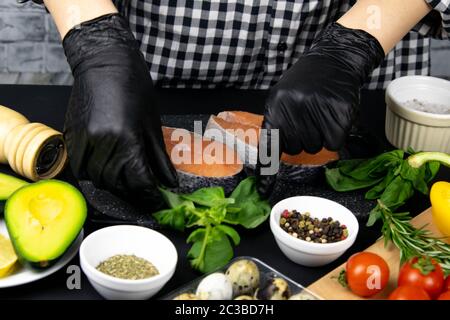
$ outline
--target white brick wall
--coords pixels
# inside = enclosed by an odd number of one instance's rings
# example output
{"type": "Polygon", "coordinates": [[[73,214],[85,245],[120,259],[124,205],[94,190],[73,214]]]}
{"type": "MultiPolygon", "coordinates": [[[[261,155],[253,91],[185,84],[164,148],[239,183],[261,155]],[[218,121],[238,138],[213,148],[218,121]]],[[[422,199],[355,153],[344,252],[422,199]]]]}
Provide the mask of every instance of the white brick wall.
{"type": "MultiPolygon", "coordinates": [[[[51,17],[42,7],[29,3],[22,5],[17,4],[15,0],[0,0],[0,83],[43,83],[70,84],[72,80],[69,67],[66,61],[60,42],[60,37],[55,27],[51,17]]],[[[437,41],[433,42],[431,66],[433,75],[450,78],[450,41],[437,41]]]]}

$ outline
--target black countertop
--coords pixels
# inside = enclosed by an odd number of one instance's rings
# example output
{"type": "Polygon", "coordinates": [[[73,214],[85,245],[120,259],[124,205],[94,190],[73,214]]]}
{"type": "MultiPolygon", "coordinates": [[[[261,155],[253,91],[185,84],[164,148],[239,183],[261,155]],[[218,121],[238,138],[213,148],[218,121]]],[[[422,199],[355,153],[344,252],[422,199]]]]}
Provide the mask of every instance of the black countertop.
{"type": "MultiPolygon", "coordinates": [[[[160,90],[159,96],[164,122],[189,128],[189,123],[198,115],[212,114],[225,110],[237,109],[262,113],[266,91],[244,91],[223,89],[225,90],[160,90]]],[[[297,265],[286,258],[276,245],[267,222],[255,230],[239,230],[242,238],[241,244],[235,249],[235,256],[253,256],[260,259],[304,286],[309,285],[345,261],[352,253],[360,251],[372,244],[379,236],[379,226],[369,228],[365,227],[365,220],[361,218],[359,235],[354,245],[338,260],[326,266],[317,268],[308,268],[297,265]]],[[[70,87],[46,86],[26,86],[0,85],[0,104],[10,107],[22,113],[32,121],[42,122],[57,129],[62,129],[64,114],[70,91],[70,87]]],[[[43,280],[14,288],[0,289],[0,299],[101,299],[83,274],[81,289],[69,290],[65,284],[69,275],[65,268],[43,280]]],[[[382,149],[389,147],[384,138],[384,119],[385,115],[384,92],[380,90],[374,91],[363,91],[359,119],[360,127],[379,139],[375,140],[366,140],[363,148],[349,147],[350,153],[375,153],[382,149]]],[[[186,256],[189,246],[185,243],[186,235],[166,230],[161,231],[172,240],[177,248],[179,256],[179,262],[174,276],[157,296],[161,296],[199,276],[189,266],[186,256]]],[[[410,201],[406,209],[414,215],[419,213],[430,205],[426,197],[418,195],[410,201]]],[[[362,199],[362,192],[353,197],[353,204],[348,205],[366,212],[370,205],[362,199]]],[[[88,233],[102,226],[89,220],[84,228],[88,233]]],[[[437,179],[449,180],[450,170],[442,169],[437,179]]],[[[78,256],[68,265],[79,265],[78,256]]],[[[1,172],[10,172],[6,166],[0,166],[1,172]]]]}

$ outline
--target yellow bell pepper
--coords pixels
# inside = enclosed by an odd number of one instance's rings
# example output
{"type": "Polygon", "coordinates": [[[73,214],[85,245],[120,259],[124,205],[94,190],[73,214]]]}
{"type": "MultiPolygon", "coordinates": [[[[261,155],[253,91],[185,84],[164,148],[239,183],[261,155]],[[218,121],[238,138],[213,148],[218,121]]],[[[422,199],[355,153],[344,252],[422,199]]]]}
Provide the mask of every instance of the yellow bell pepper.
{"type": "Polygon", "coordinates": [[[432,210],[433,220],[435,224],[438,228],[441,233],[445,236],[450,237],[450,183],[442,181],[440,182],[436,182],[432,187],[430,193],[430,198],[432,206],[432,210]]]}

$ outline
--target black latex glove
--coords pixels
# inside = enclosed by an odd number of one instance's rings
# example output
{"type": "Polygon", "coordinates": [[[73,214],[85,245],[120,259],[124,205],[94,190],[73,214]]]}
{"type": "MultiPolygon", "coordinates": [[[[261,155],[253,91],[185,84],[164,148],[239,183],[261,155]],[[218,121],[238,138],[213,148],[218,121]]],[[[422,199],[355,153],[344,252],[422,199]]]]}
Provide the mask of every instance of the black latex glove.
{"type": "Polygon", "coordinates": [[[162,136],[160,115],[155,101],[153,85],[146,63],[137,43],[127,23],[121,16],[114,14],[97,18],[71,30],[64,39],[63,46],[74,76],[74,83],[66,117],[64,134],[67,145],[71,168],[78,179],[92,180],[96,187],[107,189],[127,199],[139,199],[145,201],[156,202],[160,200],[157,186],[159,182],[168,186],[177,186],[177,176],[166,152],[162,136]]]}
{"type": "MultiPolygon", "coordinates": [[[[279,151],[294,155],[299,153],[303,150],[309,153],[316,153],[324,147],[330,150],[335,151],[342,147],[351,128],[359,102],[360,89],[369,75],[384,57],[384,52],[379,42],[367,32],[346,28],[334,22],[316,39],[308,52],[301,56],[297,62],[285,73],[277,84],[272,88],[266,101],[263,129],[279,129],[280,146],[279,151]]],[[[270,195],[276,175],[263,175],[261,169],[270,166],[259,160],[257,173],[258,177],[258,191],[266,197],[270,195]]],[[[272,137],[262,135],[260,140],[262,144],[272,137]]]]}

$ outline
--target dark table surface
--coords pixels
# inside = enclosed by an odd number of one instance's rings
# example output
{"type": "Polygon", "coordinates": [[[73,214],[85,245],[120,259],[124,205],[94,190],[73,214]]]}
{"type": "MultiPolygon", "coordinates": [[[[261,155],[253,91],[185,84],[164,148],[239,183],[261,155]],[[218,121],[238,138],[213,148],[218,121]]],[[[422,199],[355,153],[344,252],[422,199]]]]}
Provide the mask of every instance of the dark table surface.
{"type": "MultiPolygon", "coordinates": [[[[354,245],[338,260],[324,267],[310,268],[300,266],[290,261],[281,253],[274,240],[267,223],[254,230],[239,230],[242,238],[241,244],[235,249],[235,256],[254,256],[301,284],[307,286],[341,264],[353,253],[363,250],[374,242],[380,236],[379,225],[368,229],[363,218],[360,223],[360,232],[354,245]]],[[[210,114],[225,110],[238,109],[262,113],[266,91],[242,91],[226,89],[222,90],[159,90],[162,114],[167,115],[177,115],[177,119],[184,118],[179,115],[210,114]]],[[[37,121],[62,130],[65,109],[70,93],[70,87],[46,86],[20,86],[0,85],[0,104],[14,109],[22,113],[32,121],[37,121]]],[[[58,272],[42,280],[15,288],[0,289],[0,299],[101,299],[83,274],[81,289],[69,290],[66,285],[68,275],[66,267],[58,272]]],[[[381,145],[366,146],[366,152],[376,152],[381,148],[389,146],[384,144],[384,119],[385,115],[384,92],[378,89],[377,91],[363,91],[359,119],[361,126],[379,139],[381,145]]],[[[159,297],[200,276],[190,268],[185,255],[189,248],[185,241],[187,235],[164,230],[162,232],[172,240],[177,248],[179,257],[177,268],[174,276],[158,295],[159,297]]],[[[417,196],[408,203],[407,208],[414,216],[430,206],[428,199],[423,196],[417,196]]],[[[88,220],[84,229],[88,233],[103,226],[88,220]]],[[[446,169],[442,169],[437,179],[450,180],[450,172],[446,169]]],[[[77,256],[68,265],[80,265],[77,256]]],[[[10,172],[6,166],[0,166],[1,172],[10,172]]],[[[174,116],[165,116],[164,118],[173,120],[174,116]]]]}

